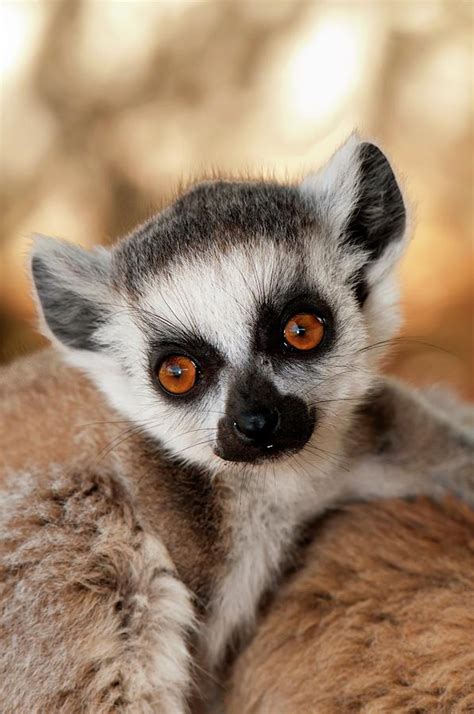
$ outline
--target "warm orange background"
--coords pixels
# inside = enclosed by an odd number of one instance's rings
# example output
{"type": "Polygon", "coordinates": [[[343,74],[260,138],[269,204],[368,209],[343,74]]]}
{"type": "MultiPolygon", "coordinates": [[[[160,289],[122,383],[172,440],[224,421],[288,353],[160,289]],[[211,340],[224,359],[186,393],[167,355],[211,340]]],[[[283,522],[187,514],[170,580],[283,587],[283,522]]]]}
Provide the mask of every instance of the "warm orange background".
{"type": "Polygon", "coordinates": [[[404,334],[417,339],[399,343],[390,369],[417,383],[446,381],[473,398],[473,95],[472,2],[298,2],[221,1],[117,2],[106,0],[41,2],[3,1],[1,6],[3,37],[0,43],[1,114],[0,362],[40,344],[32,329],[33,311],[24,264],[32,231],[55,235],[87,245],[113,240],[163,203],[181,182],[215,168],[226,173],[266,173],[294,177],[321,164],[354,127],[381,143],[398,167],[413,205],[414,238],[401,272],[407,320],[404,334]]]}

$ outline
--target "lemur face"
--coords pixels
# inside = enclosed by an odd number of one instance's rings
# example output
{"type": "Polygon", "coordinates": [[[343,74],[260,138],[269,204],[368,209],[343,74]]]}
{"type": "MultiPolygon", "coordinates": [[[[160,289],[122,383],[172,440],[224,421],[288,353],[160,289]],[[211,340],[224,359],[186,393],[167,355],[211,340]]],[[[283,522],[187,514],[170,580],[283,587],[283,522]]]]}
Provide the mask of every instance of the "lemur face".
{"type": "Polygon", "coordinates": [[[327,466],[338,451],[352,413],[373,380],[375,358],[381,357],[375,345],[391,336],[397,319],[390,274],[405,233],[405,214],[402,197],[389,164],[377,147],[351,139],[333,158],[327,168],[296,187],[270,183],[212,182],[198,185],[109,251],[86,252],[42,238],[33,256],[33,274],[47,329],[65,347],[74,363],[87,370],[117,408],[155,438],[171,456],[216,470],[244,465],[246,469],[269,467],[276,473],[282,463],[305,469],[318,462],[327,466]]]}

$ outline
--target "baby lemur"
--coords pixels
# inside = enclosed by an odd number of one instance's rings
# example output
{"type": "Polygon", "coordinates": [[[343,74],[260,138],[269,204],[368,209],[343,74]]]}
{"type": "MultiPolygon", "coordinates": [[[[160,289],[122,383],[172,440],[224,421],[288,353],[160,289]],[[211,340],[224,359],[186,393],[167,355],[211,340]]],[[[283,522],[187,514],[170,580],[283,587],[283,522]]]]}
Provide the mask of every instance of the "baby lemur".
{"type": "Polygon", "coordinates": [[[0,379],[4,435],[0,558],[2,567],[0,685],[2,712],[185,712],[205,672],[214,681],[233,650],[250,635],[259,604],[277,585],[310,521],[340,500],[455,492],[473,500],[472,436],[425,403],[420,395],[378,375],[378,364],[399,323],[394,270],[406,242],[406,213],[403,198],[388,160],[376,146],[352,136],[323,169],[299,184],[217,181],[198,184],[111,249],[85,250],[50,238],[38,238],[33,249],[31,267],[43,328],[65,361],[48,352],[9,368],[0,379]]]}

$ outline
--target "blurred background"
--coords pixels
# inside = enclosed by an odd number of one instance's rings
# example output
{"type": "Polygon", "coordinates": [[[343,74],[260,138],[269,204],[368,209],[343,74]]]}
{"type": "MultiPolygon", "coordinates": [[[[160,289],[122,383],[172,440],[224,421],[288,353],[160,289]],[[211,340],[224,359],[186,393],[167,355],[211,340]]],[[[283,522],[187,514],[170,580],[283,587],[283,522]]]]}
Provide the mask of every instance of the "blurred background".
{"type": "Polygon", "coordinates": [[[473,210],[473,3],[438,0],[341,2],[230,0],[153,2],[96,0],[2,1],[0,51],[1,109],[0,363],[42,345],[34,330],[34,312],[24,262],[33,231],[54,235],[88,246],[111,242],[172,198],[180,184],[215,169],[227,175],[264,172],[293,179],[323,163],[354,128],[381,143],[402,175],[415,221],[414,238],[400,272],[407,324],[387,369],[415,383],[445,382],[474,399],[473,340],[474,215],[473,210]]]}

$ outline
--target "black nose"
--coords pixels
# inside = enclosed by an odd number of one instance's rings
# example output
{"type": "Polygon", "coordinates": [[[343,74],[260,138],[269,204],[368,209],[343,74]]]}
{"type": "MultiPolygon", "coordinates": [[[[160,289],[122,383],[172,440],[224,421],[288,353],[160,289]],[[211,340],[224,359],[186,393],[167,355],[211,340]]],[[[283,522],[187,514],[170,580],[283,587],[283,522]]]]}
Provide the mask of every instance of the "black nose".
{"type": "Polygon", "coordinates": [[[235,419],[234,424],[235,429],[239,436],[243,436],[255,444],[260,445],[268,444],[277,428],[279,423],[279,412],[275,409],[259,408],[258,410],[242,413],[235,419]]]}

